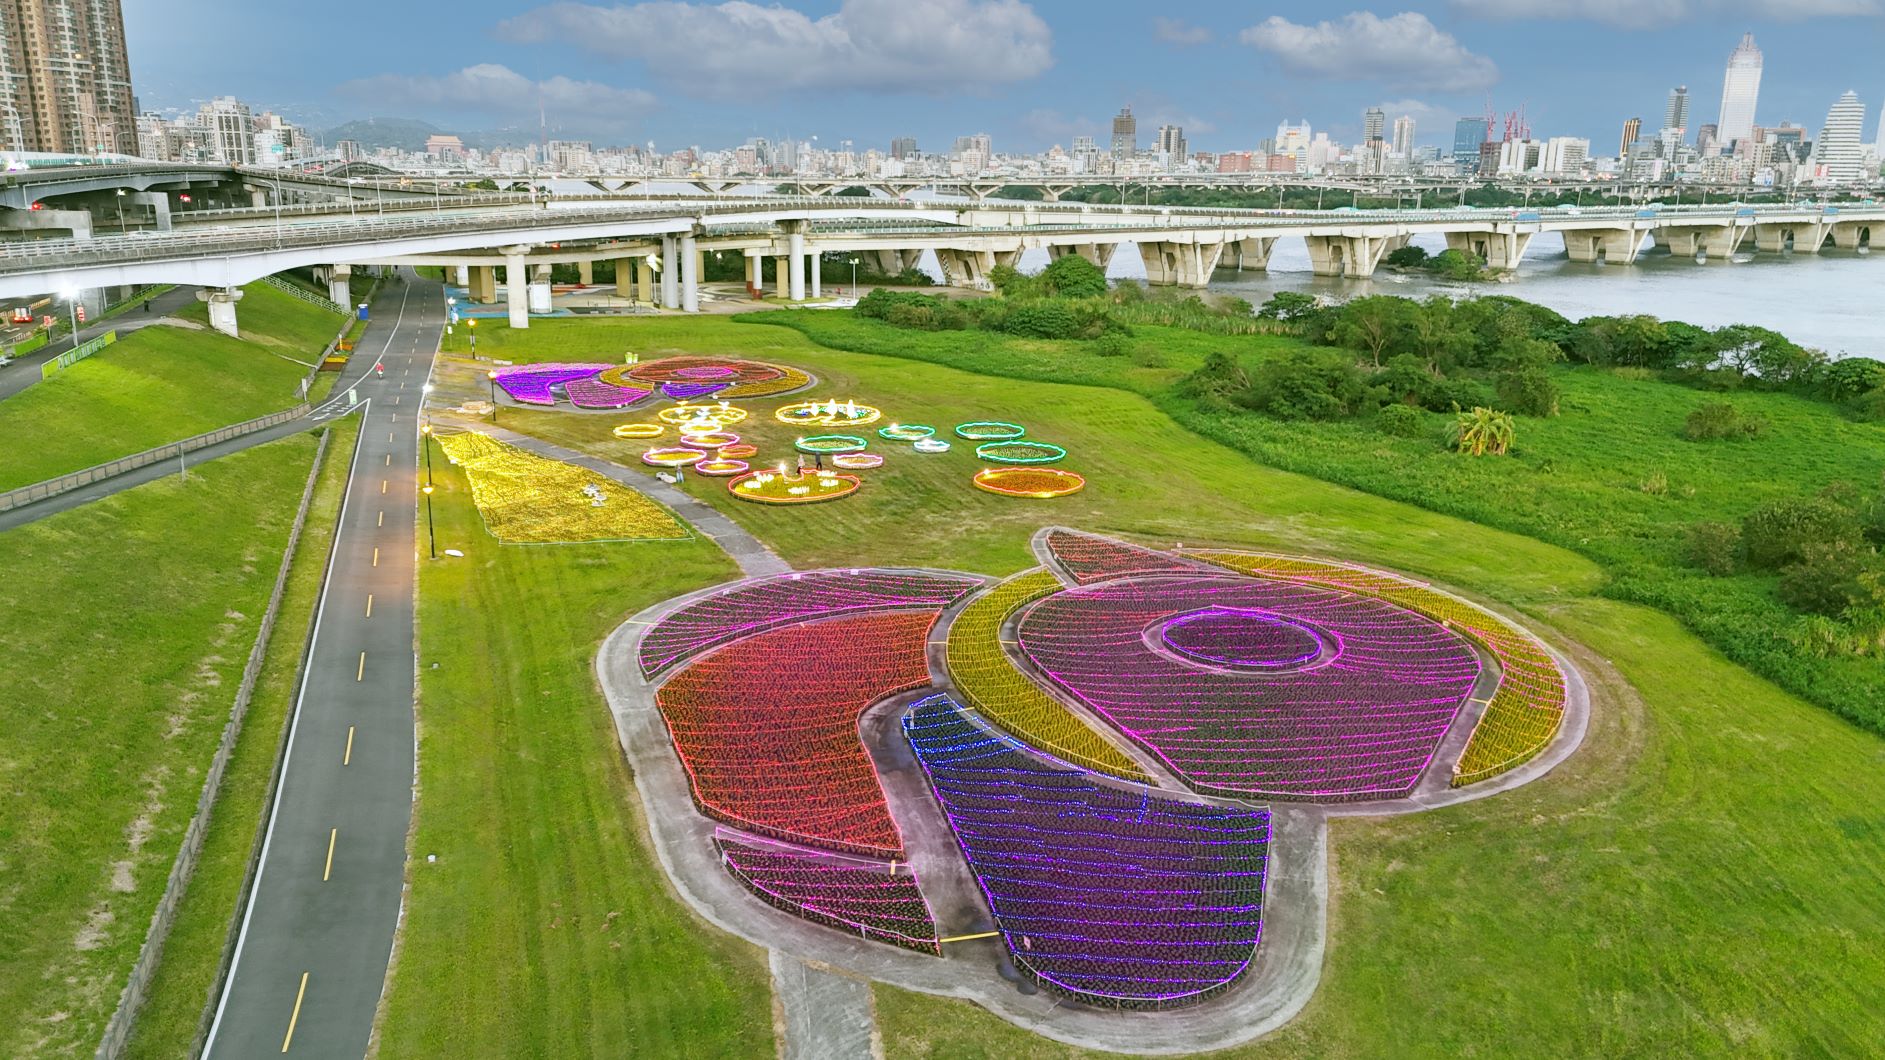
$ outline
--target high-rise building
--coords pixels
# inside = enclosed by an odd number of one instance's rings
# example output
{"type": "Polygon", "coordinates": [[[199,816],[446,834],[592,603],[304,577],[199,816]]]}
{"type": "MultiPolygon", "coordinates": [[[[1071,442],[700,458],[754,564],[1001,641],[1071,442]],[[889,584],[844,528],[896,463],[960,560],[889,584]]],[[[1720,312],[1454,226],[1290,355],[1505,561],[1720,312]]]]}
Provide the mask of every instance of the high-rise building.
{"type": "Polygon", "coordinates": [[[1861,141],[1866,109],[1856,92],[1848,91],[1834,103],[1814,147],[1813,159],[1817,180],[1831,184],[1855,182],[1862,178],[1864,167],[1864,149],[1861,141]]]}
{"type": "Polygon", "coordinates": [[[1180,163],[1186,158],[1187,146],[1182,127],[1174,125],[1163,125],[1158,128],[1157,139],[1157,150],[1166,156],[1170,163],[1180,163]]]}
{"type": "Polygon", "coordinates": [[[890,150],[891,157],[903,161],[914,160],[920,157],[916,139],[912,137],[899,137],[892,140],[890,150]]]}
{"type": "Polygon", "coordinates": [[[1640,139],[1642,127],[1642,118],[1634,117],[1624,122],[1620,143],[1618,158],[1626,158],[1629,154],[1631,149],[1640,139]]]}
{"type": "Polygon", "coordinates": [[[1718,142],[1725,145],[1752,137],[1763,66],[1762,51],[1756,46],[1752,33],[1747,33],[1741,40],[1728,61],[1716,134],[1718,142]]]}
{"type": "Polygon", "coordinates": [[[1404,115],[1396,118],[1393,124],[1393,153],[1410,159],[1413,153],[1416,124],[1411,116],[1404,115]]]}
{"type": "Polygon", "coordinates": [[[1690,111],[1690,99],[1687,86],[1679,86],[1671,91],[1666,106],[1663,130],[1675,130],[1686,133],[1690,111]]]}
{"type": "Polygon", "coordinates": [[[119,0],[0,0],[0,143],[9,149],[82,154],[102,152],[135,153],[138,149],[137,108],[132,90],[119,0]]]}
{"type": "Polygon", "coordinates": [[[1384,111],[1378,107],[1370,107],[1364,113],[1364,142],[1377,142],[1384,139],[1386,128],[1386,117],[1384,111]]]}
{"type": "Polygon", "coordinates": [[[201,105],[195,123],[206,132],[210,151],[215,160],[231,165],[252,165],[256,162],[252,129],[253,121],[250,107],[233,97],[223,95],[201,105]]]}
{"type": "Polygon", "coordinates": [[[1111,151],[1112,157],[1116,160],[1129,159],[1137,155],[1136,121],[1128,104],[1112,119],[1111,151]]]}
{"type": "Polygon", "coordinates": [[[1461,117],[1456,123],[1453,157],[1457,166],[1463,171],[1472,172],[1478,170],[1481,154],[1481,145],[1487,142],[1490,136],[1490,123],[1486,117],[1461,117]]]}
{"type": "Polygon", "coordinates": [[[1292,157],[1301,158],[1311,140],[1311,125],[1306,121],[1296,125],[1286,121],[1278,125],[1274,149],[1275,153],[1292,157]]]}

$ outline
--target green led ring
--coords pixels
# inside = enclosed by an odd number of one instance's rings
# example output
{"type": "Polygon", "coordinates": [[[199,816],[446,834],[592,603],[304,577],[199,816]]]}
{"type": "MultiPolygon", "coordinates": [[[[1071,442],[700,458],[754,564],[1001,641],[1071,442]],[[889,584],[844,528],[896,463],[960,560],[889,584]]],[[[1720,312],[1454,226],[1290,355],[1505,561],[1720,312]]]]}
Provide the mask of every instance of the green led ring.
{"type": "Polygon", "coordinates": [[[956,425],[954,432],[961,438],[976,441],[1009,441],[1023,437],[1027,433],[1026,428],[1020,425],[998,421],[976,421],[956,425]]]}
{"type": "Polygon", "coordinates": [[[878,434],[881,438],[899,441],[914,441],[933,436],[936,429],[932,426],[917,424],[892,425],[878,430],[878,434]]]}
{"type": "Polygon", "coordinates": [[[830,455],[863,451],[869,445],[865,438],[850,435],[832,434],[798,438],[793,445],[800,452],[817,455],[830,455]]]}
{"type": "Polygon", "coordinates": [[[977,447],[976,456],[984,461],[1009,465],[1043,465],[1057,462],[1068,456],[1068,451],[1061,446],[1032,440],[1022,441],[1008,440],[987,443],[977,447]]]}

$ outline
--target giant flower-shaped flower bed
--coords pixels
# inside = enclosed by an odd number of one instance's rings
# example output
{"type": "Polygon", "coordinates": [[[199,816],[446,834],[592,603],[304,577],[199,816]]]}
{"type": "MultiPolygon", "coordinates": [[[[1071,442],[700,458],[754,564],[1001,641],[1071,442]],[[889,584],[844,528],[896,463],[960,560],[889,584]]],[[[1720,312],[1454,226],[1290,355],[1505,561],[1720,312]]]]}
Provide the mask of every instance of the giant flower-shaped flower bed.
{"type": "Polygon", "coordinates": [[[517,403],[554,407],[561,397],[580,409],[619,409],[634,405],[656,393],[678,401],[712,397],[721,399],[766,397],[793,392],[813,384],[810,375],[788,366],[731,358],[682,356],[618,366],[596,363],[543,362],[496,368],[495,384],[517,403]]]}
{"type": "Polygon", "coordinates": [[[475,432],[434,435],[448,458],[466,472],[474,500],[489,532],[501,541],[539,543],[621,540],[680,539],[691,535],[669,510],[640,493],[577,466],[542,457],[475,432]]]}

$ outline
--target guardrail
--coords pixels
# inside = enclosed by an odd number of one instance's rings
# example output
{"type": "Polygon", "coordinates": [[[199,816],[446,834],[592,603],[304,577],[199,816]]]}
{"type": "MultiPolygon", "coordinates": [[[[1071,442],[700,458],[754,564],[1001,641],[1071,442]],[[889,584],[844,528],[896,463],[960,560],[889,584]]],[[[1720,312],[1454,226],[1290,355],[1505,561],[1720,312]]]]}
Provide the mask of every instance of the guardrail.
{"type": "Polygon", "coordinates": [[[41,376],[43,380],[103,350],[117,341],[117,334],[114,329],[85,342],[41,365],[41,376]]]}
{"type": "Polygon", "coordinates": [[[330,312],[344,315],[349,312],[348,308],[328,298],[306,290],[298,285],[271,275],[264,278],[262,282],[297,299],[330,312]]]}
{"type": "Polygon", "coordinates": [[[253,433],[307,416],[310,410],[309,403],[302,401],[292,408],[195,436],[0,494],[0,513],[49,499],[93,483],[111,478],[129,471],[183,456],[230,439],[253,433]]]}

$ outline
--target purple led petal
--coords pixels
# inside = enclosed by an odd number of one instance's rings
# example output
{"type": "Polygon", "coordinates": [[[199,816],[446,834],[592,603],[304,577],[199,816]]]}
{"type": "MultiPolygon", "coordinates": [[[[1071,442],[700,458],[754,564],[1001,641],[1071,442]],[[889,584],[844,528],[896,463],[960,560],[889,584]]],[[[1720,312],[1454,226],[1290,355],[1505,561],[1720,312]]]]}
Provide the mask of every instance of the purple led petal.
{"type": "Polygon", "coordinates": [[[563,385],[565,393],[573,404],[579,408],[600,409],[616,409],[628,407],[645,398],[651,393],[650,389],[625,387],[605,382],[594,376],[566,381],[563,385]]]}
{"type": "Polygon", "coordinates": [[[547,362],[498,368],[495,383],[517,402],[542,405],[554,405],[557,400],[551,388],[564,385],[574,380],[590,378],[609,368],[607,364],[592,364],[547,362]]]}
{"type": "Polygon", "coordinates": [[[1268,811],[1183,801],[1037,758],[1013,740],[979,726],[948,696],[933,696],[915,705],[903,726],[1018,968],[1055,990],[1092,1005],[1149,1009],[1198,1001],[1222,990],[1246,971],[1258,945],[1270,823],[1268,811]]]}
{"type": "Polygon", "coordinates": [[[729,383],[699,383],[665,382],[659,385],[661,392],[666,396],[677,401],[682,401],[711,395],[729,387],[729,383]]]}
{"type": "Polygon", "coordinates": [[[714,838],[722,863],[732,877],[769,904],[796,916],[878,941],[939,955],[935,921],[908,865],[896,870],[882,862],[849,861],[810,850],[720,834],[714,838]]]}

